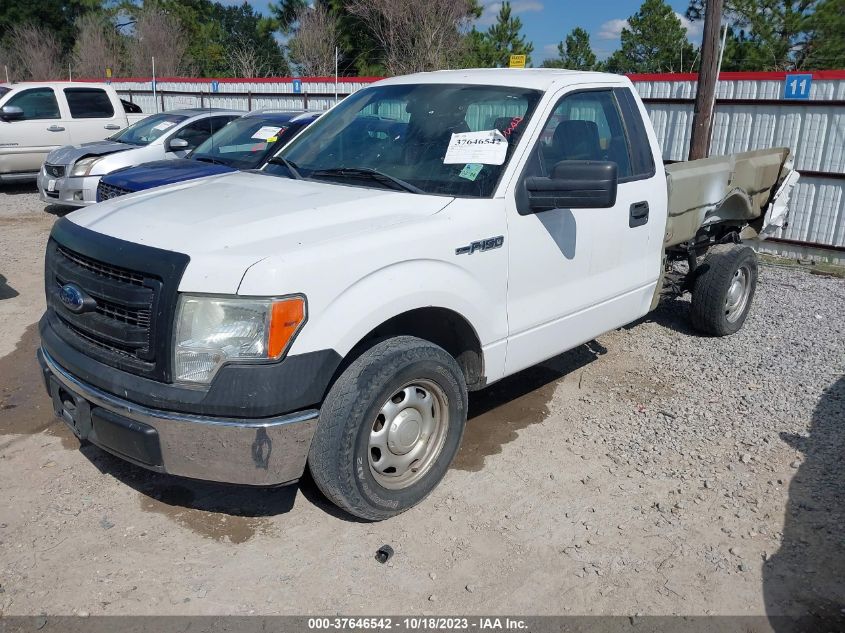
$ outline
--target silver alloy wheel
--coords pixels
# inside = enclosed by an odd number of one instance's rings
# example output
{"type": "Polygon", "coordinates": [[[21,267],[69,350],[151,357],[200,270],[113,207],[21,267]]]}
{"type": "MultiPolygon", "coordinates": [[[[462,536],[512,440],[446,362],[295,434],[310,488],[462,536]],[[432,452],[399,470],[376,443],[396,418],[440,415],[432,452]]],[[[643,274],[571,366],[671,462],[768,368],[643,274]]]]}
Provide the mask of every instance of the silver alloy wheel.
{"type": "Polygon", "coordinates": [[[725,306],[725,311],[726,319],[730,322],[735,322],[743,313],[747,304],[751,286],[751,273],[748,265],[742,265],[735,271],[726,295],[725,306]]]}
{"type": "Polygon", "coordinates": [[[448,400],[444,391],[434,382],[421,379],[409,383],[400,388],[384,403],[370,428],[368,451],[371,473],[379,484],[390,489],[400,489],[408,487],[424,476],[436,461],[444,445],[449,425],[448,400]]]}

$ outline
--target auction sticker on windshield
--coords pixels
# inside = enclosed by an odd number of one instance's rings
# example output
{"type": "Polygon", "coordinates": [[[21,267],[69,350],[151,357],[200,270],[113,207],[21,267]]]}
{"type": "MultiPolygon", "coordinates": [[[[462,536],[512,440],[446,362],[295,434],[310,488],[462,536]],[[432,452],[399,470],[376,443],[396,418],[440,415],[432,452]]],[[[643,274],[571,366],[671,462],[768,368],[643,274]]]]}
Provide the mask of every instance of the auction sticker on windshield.
{"type": "Polygon", "coordinates": [[[494,129],[475,132],[453,133],[450,140],[443,162],[445,164],[481,164],[500,165],[504,163],[506,157],[508,144],[507,140],[499,130],[494,129]]]}
{"type": "Polygon", "coordinates": [[[274,126],[263,126],[252,134],[251,138],[261,140],[268,140],[272,137],[275,137],[282,128],[274,126]]]}

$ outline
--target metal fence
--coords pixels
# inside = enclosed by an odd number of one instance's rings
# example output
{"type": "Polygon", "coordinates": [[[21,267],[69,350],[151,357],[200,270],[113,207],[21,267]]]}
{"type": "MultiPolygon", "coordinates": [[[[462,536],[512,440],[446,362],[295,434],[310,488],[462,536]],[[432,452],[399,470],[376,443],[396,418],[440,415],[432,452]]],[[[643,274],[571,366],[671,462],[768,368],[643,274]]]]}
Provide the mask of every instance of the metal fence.
{"type": "MultiPolygon", "coordinates": [[[[722,73],[718,84],[711,152],[715,155],[783,145],[791,148],[802,177],[792,197],[790,223],[777,237],[785,241],[845,251],[845,71],[821,71],[803,74],[800,79],[785,73],[722,73]]],[[[173,78],[158,79],[154,96],[150,79],[114,79],[112,84],[122,96],[140,105],[145,112],[191,107],[220,107],[250,110],[265,108],[300,109],[327,109],[339,99],[379,79],[374,77],[343,78],[335,84],[334,78],[206,79],[173,78]]],[[[666,160],[685,160],[688,154],[696,81],[694,74],[631,75],[633,83],[644,101],[653,123],[666,160]]]]}

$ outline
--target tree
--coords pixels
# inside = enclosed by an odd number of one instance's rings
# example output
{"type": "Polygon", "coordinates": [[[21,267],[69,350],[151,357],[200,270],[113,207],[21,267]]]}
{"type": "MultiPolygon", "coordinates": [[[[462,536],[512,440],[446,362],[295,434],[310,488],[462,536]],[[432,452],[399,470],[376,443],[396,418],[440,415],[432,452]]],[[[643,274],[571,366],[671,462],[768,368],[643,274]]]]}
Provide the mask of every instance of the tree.
{"type": "Polygon", "coordinates": [[[815,69],[838,69],[845,68],[845,0],[824,0],[818,4],[809,24],[812,33],[804,63],[806,68],[815,69]]]}
{"type": "Polygon", "coordinates": [[[132,74],[136,76],[152,76],[152,57],[155,57],[156,76],[178,76],[189,72],[191,60],[188,51],[188,43],[186,33],[177,17],[158,8],[145,8],[137,14],[134,26],[135,32],[129,46],[132,65],[132,74]]]}
{"type": "Polygon", "coordinates": [[[582,27],[576,27],[566,36],[565,41],[558,44],[558,59],[543,61],[543,67],[562,68],[576,70],[596,70],[599,65],[590,45],[589,34],[582,27]]]}
{"type": "Polygon", "coordinates": [[[474,0],[427,0],[423,8],[414,0],[349,0],[347,6],[350,13],[358,17],[373,36],[383,55],[382,63],[387,73],[391,75],[453,67],[458,64],[462,45],[461,32],[466,26],[476,6],[474,0]]]}
{"type": "Polygon", "coordinates": [[[86,14],[103,12],[103,0],[4,0],[0,5],[0,40],[5,40],[15,27],[29,24],[36,25],[52,35],[59,45],[60,52],[66,54],[72,50],[76,36],[76,20],[86,14]]]}
{"type": "Polygon", "coordinates": [[[290,72],[283,53],[273,34],[276,23],[257,12],[246,2],[232,6],[209,0],[144,0],[143,5],[130,4],[125,6],[125,12],[135,19],[144,10],[156,9],[174,17],[181,24],[183,35],[187,42],[187,52],[197,73],[206,76],[232,76],[233,55],[244,61],[245,46],[253,48],[254,52],[246,55],[251,58],[250,65],[267,66],[266,73],[284,75],[290,72]]]}
{"type": "MultiPolygon", "coordinates": [[[[843,27],[843,14],[845,7],[842,0],[725,0],[725,18],[729,28],[722,68],[726,70],[791,70],[807,67],[808,58],[818,46],[825,49],[829,43],[833,48],[833,64],[825,67],[834,67],[845,62],[841,57],[837,61],[836,48],[845,46],[845,31],[843,27]]],[[[685,15],[693,21],[702,19],[705,0],[692,0],[685,15]]]]}
{"type": "Polygon", "coordinates": [[[679,18],[664,0],[645,0],[637,12],[628,19],[628,26],[621,30],[621,46],[607,61],[607,69],[613,72],[676,72],[682,69],[681,60],[693,60],[694,50],[686,37],[686,32],[679,18]]]}
{"type": "Polygon", "coordinates": [[[298,68],[300,73],[306,76],[330,76],[334,74],[336,49],[338,45],[338,26],[334,17],[326,6],[322,4],[317,4],[312,8],[306,6],[302,8],[296,18],[297,27],[295,36],[291,39],[288,45],[291,59],[298,68]]]}
{"type": "Polygon", "coordinates": [[[62,56],[61,44],[58,37],[52,33],[49,29],[39,25],[29,24],[19,24],[12,27],[4,40],[4,64],[8,66],[11,80],[36,80],[41,81],[63,79],[67,79],[67,70],[61,62],[62,56]]]}
{"type": "Polygon", "coordinates": [[[76,42],[73,52],[73,66],[75,75],[84,78],[100,78],[105,76],[105,68],[111,68],[115,76],[120,76],[126,69],[126,57],[123,50],[123,42],[112,21],[103,14],[89,13],[77,19],[76,25],[77,31],[76,42]]]}
{"type": "Polygon", "coordinates": [[[510,55],[521,54],[526,55],[526,65],[530,65],[533,46],[530,42],[526,42],[525,37],[521,35],[522,23],[520,17],[512,15],[512,8],[510,2],[505,0],[501,6],[495,23],[483,34],[474,29],[468,35],[469,52],[466,57],[469,66],[488,67],[508,67],[510,55]]]}

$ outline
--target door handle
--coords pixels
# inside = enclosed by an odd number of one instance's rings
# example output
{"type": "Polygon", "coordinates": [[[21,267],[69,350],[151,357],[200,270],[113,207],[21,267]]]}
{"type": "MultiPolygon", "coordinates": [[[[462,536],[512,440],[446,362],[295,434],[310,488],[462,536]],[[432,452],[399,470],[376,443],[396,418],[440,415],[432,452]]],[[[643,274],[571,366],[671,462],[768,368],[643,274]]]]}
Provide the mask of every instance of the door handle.
{"type": "Polygon", "coordinates": [[[643,201],[632,204],[630,207],[629,222],[629,227],[632,228],[646,224],[648,222],[649,210],[649,205],[647,201],[643,201]]]}
{"type": "Polygon", "coordinates": [[[52,125],[46,129],[49,131],[54,132],[60,132],[65,130],[65,128],[61,126],[57,125],[52,125]]]}
{"type": "Polygon", "coordinates": [[[103,128],[110,130],[117,130],[121,129],[120,125],[114,124],[106,124],[103,128]]]}

